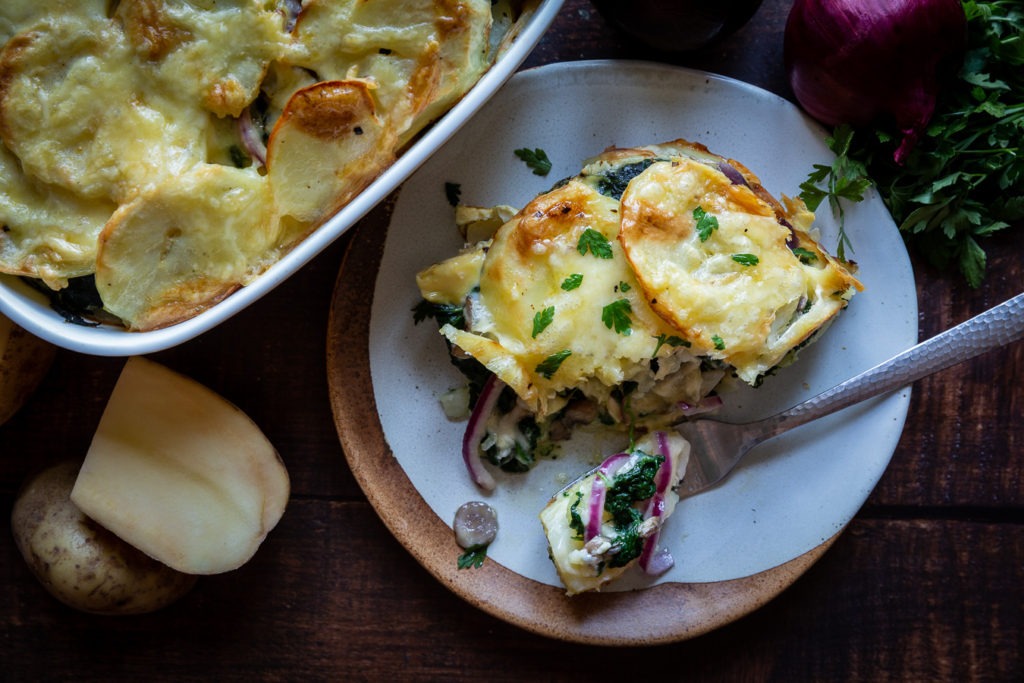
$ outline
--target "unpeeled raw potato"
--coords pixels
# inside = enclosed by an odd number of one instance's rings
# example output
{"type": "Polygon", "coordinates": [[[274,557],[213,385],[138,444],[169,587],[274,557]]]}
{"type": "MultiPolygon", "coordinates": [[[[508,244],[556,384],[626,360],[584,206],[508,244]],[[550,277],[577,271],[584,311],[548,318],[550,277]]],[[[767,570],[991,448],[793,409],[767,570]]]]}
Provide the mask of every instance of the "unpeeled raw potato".
{"type": "Polygon", "coordinates": [[[36,388],[50,367],[55,355],[55,347],[21,328],[4,315],[0,313],[0,424],[4,423],[16,413],[36,388]]]}
{"type": "Polygon", "coordinates": [[[189,574],[215,574],[235,569],[249,560],[282,516],[290,493],[289,476],[277,452],[258,427],[241,410],[208,388],[159,364],[138,356],[128,359],[109,400],[71,494],[71,500],[89,516],[127,542],[170,567],[189,574]]]}
{"type": "Polygon", "coordinates": [[[172,603],[190,590],[198,578],[176,571],[149,557],[88,518],[69,498],[78,470],[78,463],[63,462],[43,470],[27,481],[20,492],[12,511],[11,524],[16,544],[32,572],[49,592],[66,604],[87,612],[110,615],[125,615],[151,612],[172,603]]]}

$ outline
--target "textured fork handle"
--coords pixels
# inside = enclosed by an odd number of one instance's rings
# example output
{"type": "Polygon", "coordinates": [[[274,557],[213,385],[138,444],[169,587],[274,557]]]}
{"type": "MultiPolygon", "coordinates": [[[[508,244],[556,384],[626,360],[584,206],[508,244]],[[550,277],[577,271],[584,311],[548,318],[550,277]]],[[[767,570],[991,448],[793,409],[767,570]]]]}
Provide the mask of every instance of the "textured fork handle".
{"type": "Polygon", "coordinates": [[[872,397],[901,388],[934,373],[1020,339],[1024,334],[1024,294],[1020,294],[987,311],[927,340],[868,370],[794,407],[761,421],[759,425],[760,441],[872,397]]]}

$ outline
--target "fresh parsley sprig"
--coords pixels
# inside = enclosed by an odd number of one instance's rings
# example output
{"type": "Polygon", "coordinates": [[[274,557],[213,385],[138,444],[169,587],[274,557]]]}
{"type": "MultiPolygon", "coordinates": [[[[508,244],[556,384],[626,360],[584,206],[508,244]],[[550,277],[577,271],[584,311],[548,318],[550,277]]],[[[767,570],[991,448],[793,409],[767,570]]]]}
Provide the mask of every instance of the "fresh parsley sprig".
{"type": "Polygon", "coordinates": [[[632,331],[632,321],[631,317],[632,311],[630,300],[623,297],[603,307],[602,312],[602,321],[608,329],[613,329],[617,333],[628,337],[632,331]]]}
{"type": "Polygon", "coordinates": [[[458,557],[457,562],[458,569],[481,568],[487,556],[488,545],[475,545],[467,549],[458,557]]]}
{"type": "Polygon", "coordinates": [[[570,349],[564,349],[549,356],[536,366],[535,371],[543,376],[549,380],[558,370],[564,362],[572,353],[570,349]]]}
{"type": "Polygon", "coordinates": [[[564,279],[560,286],[563,291],[571,291],[580,287],[583,281],[583,273],[573,273],[564,279]]]}
{"type": "MultiPolygon", "coordinates": [[[[908,243],[940,270],[957,269],[971,287],[979,287],[985,277],[987,261],[983,239],[1014,225],[1024,224],[1024,20],[1024,7],[1019,0],[963,0],[968,32],[967,49],[959,73],[939,90],[936,108],[929,125],[901,165],[892,158],[901,135],[893,125],[880,124],[851,131],[842,127],[836,129],[838,165],[833,172],[816,168],[807,182],[812,185],[865,168],[908,243]]],[[[801,184],[804,201],[811,207],[814,190],[801,184]]],[[[853,176],[847,182],[859,182],[853,176]]]]}
{"type": "Polygon", "coordinates": [[[613,259],[613,253],[611,245],[608,239],[600,232],[591,228],[586,228],[580,236],[578,240],[577,249],[581,255],[585,255],[588,251],[595,256],[602,259],[613,259]]]}
{"type": "Polygon", "coordinates": [[[695,229],[701,242],[706,242],[711,236],[713,232],[719,228],[718,221],[716,217],[706,212],[701,206],[695,207],[692,213],[695,224],[695,229]]]}
{"type": "Polygon", "coordinates": [[[545,151],[539,147],[532,150],[528,148],[520,148],[513,151],[515,155],[527,164],[532,170],[535,175],[546,176],[552,168],[552,164],[545,151]]]}
{"type": "Polygon", "coordinates": [[[651,357],[656,357],[662,346],[667,345],[673,348],[681,347],[691,348],[691,343],[688,341],[676,335],[668,335],[663,333],[654,338],[658,341],[657,342],[651,357]]]}
{"type": "Polygon", "coordinates": [[[800,185],[801,197],[809,210],[815,211],[826,198],[839,226],[839,237],[836,254],[839,259],[846,260],[846,249],[854,250],[845,229],[845,218],[844,201],[861,202],[865,191],[872,185],[864,163],[850,159],[849,152],[854,133],[851,127],[845,124],[837,127],[832,135],[826,141],[829,148],[836,156],[832,164],[813,164],[813,170],[805,181],[800,185]]]}
{"type": "Polygon", "coordinates": [[[536,313],[533,320],[532,338],[535,338],[554,321],[555,310],[554,306],[550,306],[536,313]]]}

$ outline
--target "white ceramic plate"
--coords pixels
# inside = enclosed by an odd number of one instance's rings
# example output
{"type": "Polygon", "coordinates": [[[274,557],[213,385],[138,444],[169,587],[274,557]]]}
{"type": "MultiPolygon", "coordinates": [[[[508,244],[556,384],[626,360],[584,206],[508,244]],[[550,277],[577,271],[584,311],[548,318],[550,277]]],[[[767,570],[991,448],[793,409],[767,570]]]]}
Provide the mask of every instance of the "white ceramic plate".
{"type": "MultiPolygon", "coordinates": [[[[583,159],[608,147],[650,144],[680,137],[705,143],[711,150],[747,164],[773,195],[794,195],[814,164],[831,161],[822,130],[785,99],[749,85],[710,74],[647,63],[603,61],[551,65],[519,74],[405,184],[394,211],[377,280],[370,324],[369,350],[374,394],[385,438],[406,475],[432,510],[449,524],[459,504],[484,497],[467,478],[459,453],[465,423],[446,421],[437,397],[463,380],[447,359],[445,346],[433,323],[414,325],[410,310],[419,298],[413,277],[419,269],[455,253],[461,245],[444,192],[444,182],[460,183],[463,203],[485,206],[500,203],[520,206],[557,180],[577,172],[583,159]],[[543,148],[555,166],[547,177],[534,176],[512,152],[519,147],[543,148]]],[[[718,582],[747,577],[781,565],[827,542],[849,522],[880,478],[898,442],[909,403],[908,389],[843,411],[758,447],[723,486],[682,502],[661,535],[677,562],[658,582],[718,582]]],[[[762,388],[728,394],[726,416],[765,416],[802,401],[917,342],[917,308],[913,273],[899,232],[877,195],[846,209],[846,226],[865,287],[821,341],[804,351],[798,363],[767,379],[762,388]]],[[[582,468],[580,448],[566,448],[566,457],[542,462],[526,475],[499,474],[497,491],[486,498],[498,512],[500,531],[488,557],[516,573],[544,584],[559,586],[537,517],[550,495],[582,468]]],[[[818,212],[823,244],[834,252],[838,226],[826,210],[818,212]]],[[[619,589],[642,587],[650,581],[633,575],[619,589]]],[[[609,453],[622,444],[610,443],[602,449],[609,453]]]]}
{"type": "Polygon", "coordinates": [[[505,83],[540,40],[561,7],[563,0],[539,0],[533,14],[519,31],[518,36],[504,54],[465,96],[374,182],[316,231],[251,284],[196,317],[167,328],[144,332],[130,332],[115,326],[88,327],[66,323],[62,317],[51,309],[45,296],[15,277],[0,274],[0,311],[30,332],[59,346],[83,353],[110,356],[123,356],[155,352],[180,344],[205,332],[249,306],[288,278],[345,232],[406,179],[457,130],[505,83]]]}

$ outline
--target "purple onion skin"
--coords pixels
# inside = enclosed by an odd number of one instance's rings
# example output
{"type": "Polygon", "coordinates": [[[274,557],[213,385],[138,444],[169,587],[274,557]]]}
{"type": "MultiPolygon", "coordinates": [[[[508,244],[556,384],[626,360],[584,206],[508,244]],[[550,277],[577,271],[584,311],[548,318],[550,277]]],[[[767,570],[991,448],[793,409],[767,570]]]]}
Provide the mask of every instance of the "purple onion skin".
{"type": "Polygon", "coordinates": [[[638,0],[592,0],[594,5],[605,19],[631,37],[659,51],[671,53],[696,50],[722,39],[731,34],[747,23],[761,4],[761,0],[638,0]]]}
{"type": "Polygon", "coordinates": [[[845,123],[855,126],[891,121],[899,126],[903,139],[895,154],[898,163],[905,158],[931,118],[942,79],[954,73],[961,63],[966,43],[966,19],[960,0],[795,0],[787,20],[784,39],[784,60],[788,79],[796,99],[807,113],[824,124],[833,126],[845,123]]]}

